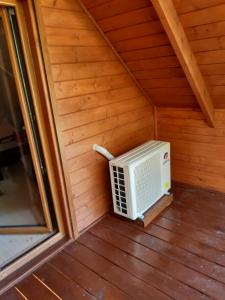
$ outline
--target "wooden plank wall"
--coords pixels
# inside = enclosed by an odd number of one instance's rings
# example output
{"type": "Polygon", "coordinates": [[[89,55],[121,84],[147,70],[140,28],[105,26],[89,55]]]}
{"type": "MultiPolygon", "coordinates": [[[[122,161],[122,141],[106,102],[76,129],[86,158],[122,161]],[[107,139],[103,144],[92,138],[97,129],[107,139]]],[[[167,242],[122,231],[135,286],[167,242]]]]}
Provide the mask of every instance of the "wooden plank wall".
{"type": "Polygon", "coordinates": [[[225,111],[223,110],[225,106],[225,4],[225,0],[173,0],[181,21],[196,57],[198,63],[208,87],[215,106],[217,109],[215,117],[216,123],[216,128],[209,128],[204,121],[201,113],[196,111],[180,109],[172,110],[164,108],[158,109],[158,135],[159,139],[169,140],[172,144],[172,173],[175,180],[191,184],[195,184],[203,187],[225,192],[225,158],[224,154],[225,140],[225,111]]]}
{"type": "Polygon", "coordinates": [[[149,0],[143,0],[121,1],[115,0],[103,1],[82,0],[91,14],[119,54],[143,88],[150,96],[155,105],[160,106],[190,107],[198,106],[195,98],[183,71],[173,49],[156,13],[149,0]]]}
{"type": "Polygon", "coordinates": [[[174,0],[181,21],[196,57],[197,61],[204,76],[216,108],[225,108],[225,34],[225,0],[206,0],[202,1],[198,0],[184,1],[174,0]]]}
{"type": "MultiPolygon", "coordinates": [[[[174,52],[153,8],[150,0],[135,0],[129,1],[107,0],[82,0],[96,21],[120,55],[127,64],[136,78],[151,97],[155,105],[167,107],[192,107],[197,105],[196,100],[177,59],[174,52]]],[[[225,0],[173,0],[175,6],[190,43],[210,92],[216,108],[225,108],[225,81],[224,77],[225,73],[225,0]]]]}
{"type": "Polygon", "coordinates": [[[177,181],[199,186],[209,189],[225,192],[225,137],[225,110],[217,110],[215,114],[215,119],[216,127],[212,128],[208,127],[201,112],[196,110],[188,109],[157,108],[158,121],[157,125],[158,139],[169,141],[171,142],[172,156],[172,178],[177,181]]]}
{"type": "Polygon", "coordinates": [[[152,108],[147,100],[136,86],[127,72],[86,15],[76,0],[71,1],[63,0],[39,0],[43,20],[55,94],[54,105],[56,105],[59,124],[56,124],[60,133],[59,140],[63,142],[64,155],[66,159],[65,168],[69,178],[73,204],[78,226],[78,231],[81,231],[108,211],[111,200],[108,169],[108,162],[92,150],[92,145],[96,143],[106,146],[115,156],[152,138],[153,134],[153,121],[152,108]]]}

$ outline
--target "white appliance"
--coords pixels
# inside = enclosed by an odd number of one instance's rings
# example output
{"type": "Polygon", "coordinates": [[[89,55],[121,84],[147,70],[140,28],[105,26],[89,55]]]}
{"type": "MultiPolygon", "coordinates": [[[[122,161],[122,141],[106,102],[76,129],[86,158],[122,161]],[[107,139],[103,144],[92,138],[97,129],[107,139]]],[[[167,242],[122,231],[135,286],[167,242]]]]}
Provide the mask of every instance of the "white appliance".
{"type": "Polygon", "coordinates": [[[130,151],[118,157],[114,158],[109,161],[112,190],[113,200],[114,212],[118,214],[131,219],[142,218],[144,213],[148,209],[164,195],[167,194],[171,186],[170,161],[170,144],[167,142],[157,141],[153,140],[133,149],[130,151]]]}

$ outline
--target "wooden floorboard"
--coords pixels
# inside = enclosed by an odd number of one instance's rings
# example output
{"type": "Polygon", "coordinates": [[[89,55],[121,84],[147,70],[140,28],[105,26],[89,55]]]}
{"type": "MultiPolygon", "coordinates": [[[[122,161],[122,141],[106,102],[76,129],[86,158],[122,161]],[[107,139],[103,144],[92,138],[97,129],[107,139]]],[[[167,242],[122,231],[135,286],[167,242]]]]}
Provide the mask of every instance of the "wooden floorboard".
{"type": "Polygon", "coordinates": [[[222,251],[224,251],[225,247],[225,240],[224,240],[213,235],[209,233],[196,228],[191,224],[186,223],[172,220],[168,219],[161,215],[161,216],[155,219],[152,223],[167,229],[168,230],[182,234],[184,236],[190,237],[192,239],[196,241],[201,242],[204,244],[222,251]]]}
{"type": "Polygon", "coordinates": [[[85,290],[98,299],[102,299],[104,295],[107,298],[114,297],[117,299],[129,299],[128,295],[124,292],[116,287],[112,284],[84,265],[79,262],[78,260],[74,259],[69,255],[62,253],[55,258],[52,263],[56,268],[61,270],[64,274],[73,280],[78,284],[85,290]]]}
{"type": "Polygon", "coordinates": [[[150,249],[167,257],[175,261],[193,269],[206,275],[217,280],[225,283],[225,268],[219,265],[212,263],[205,259],[181,248],[173,245],[172,241],[166,242],[161,238],[156,238],[155,236],[147,234],[138,228],[131,228],[131,226],[123,222],[116,220],[116,225],[114,219],[110,218],[104,220],[106,226],[109,226],[118,232],[124,234],[131,239],[150,249]]]}
{"type": "Polygon", "coordinates": [[[120,249],[119,249],[103,239],[97,237],[97,233],[95,236],[93,228],[93,235],[89,233],[85,233],[79,241],[90,249],[103,256],[112,262],[138,278],[144,281],[148,284],[163,292],[169,296],[175,299],[190,299],[190,297],[193,299],[197,299],[202,296],[200,293],[188,287],[188,286],[155,268],[147,264],[134,256],[126,254],[120,249]]]}
{"type": "Polygon", "coordinates": [[[35,275],[46,285],[57,294],[60,298],[65,299],[79,299],[90,300],[97,299],[92,295],[90,294],[69,277],[68,277],[63,273],[52,265],[51,264],[47,264],[35,272],[35,275]]]}
{"type": "Polygon", "coordinates": [[[132,298],[133,297],[136,299],[170,299],[166,295],[152,287],[123,269],[121,267],[117,266],[101,256],[90,250],[86,247],[78,243],[74,243],[68,250],[68,253],[76,260],[77,260],[86,266],[109,282],[114,285],[119,289],[124,291],[128,295],[132,298]]]}
{"type": "Polygon", "coordinates": [[[8,291],[2,296],[0,296],[0,299],[9,300],[17,300],[26,299],[14,288],[13,288],[8,291]]]}
{"type": "Polygon", "coordinates": [[[35,299],[33,298],[40,300],[45,299],[54,300],[58,299],[57,295],[55,294],[53,290],[52,290],[35,276],[34,274],[33,274],[29,276],[17,285],[17,288],[26,299],[35,299]]]}
{"type": "Polygon", "coordinates": [[[225,266],[225,260],[224,251],[218,250],[207,245],[201,242],[193,240],[191,237],[188,237],[182,234],[183,233],[178,233],[172,232],[166,229],[154,224],[153,224],[144,230],[148,234],[167,242],[170,243],[175,246],[185,250],[191,253],[193,253],[210,261],[214,263],[221,264],[219,265],[225,266]]]}
{"type": "Polygon", "coordinates": [[[149,264],[159,269],[169,275],[210,296],[215,298],[220,299],[220,295],[224,293],[225,285],[205,275],[200,272],[196,271],[191,268],[179,262],[175,259],[170,259],[172,258],[166,254],[170,254],[170,247],[164,249],[163,254],[162,252],[150,247],[145,243],[141,243],[140,238],[143,234],[135,228],[135,232],[131,229],[129,224],[127,231],[124,227],[121,232],[118,225],[112,224],[111,230],[106,231],[108,228],[99,227],[101,224],[97,225],[93,230],[94,230],[98,227],[98,233],[101,237],[106,239],[110,239],[110,243],[112,243],[123,250],[149,264]]]}
{"type": "Polygon", "coordinates": [[[0,298],[4,300],[25,299],[39,300],[50,299],[119,299],[188,299],[223,299],[225,294],[225,195],[182,185],[176,185],[174,191],[174,203],[164,211],[146,228],[140,227],[130,221],[112,216],[107,216],[81,236],[77,241],[71,244],[63,251],[3,295],[0,298]]]}

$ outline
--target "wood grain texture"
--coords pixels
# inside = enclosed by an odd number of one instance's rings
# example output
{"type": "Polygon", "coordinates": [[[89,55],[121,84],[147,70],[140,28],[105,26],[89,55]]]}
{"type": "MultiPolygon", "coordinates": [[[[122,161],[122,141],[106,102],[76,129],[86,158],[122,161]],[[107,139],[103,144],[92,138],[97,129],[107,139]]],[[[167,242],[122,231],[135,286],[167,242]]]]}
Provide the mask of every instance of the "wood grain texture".
{"type": "Polygon", "coordinates": [[[223,192],[225,191],[223,182],[225,174],[224,170],[225,160],[224,153],[225,137],[224,133],[225,125],[225,110],[216,110],[215,115],[215,128],[207,128],[207,126],[200,111],[185,109],[175,109],[157,108],[158,124],[158,138],[162,140],[166,140],[171,142],[172,156],[172,173],[173,179],[182,182],[201,186],[207,188],[223,192]]]}
{"type": "Polygon", "coordinates": [[[81,299],[90,300],[97,299],[94,297],[83,289],[75,282],[71,279],[67,277],[62,273],[55,268],[50,264],[46,264],[46,265],[35,272],[36,276],[58,295],[61,299],[81,299]]]}
{"type": "Polygon", "coordinates": [[[34,298],[38,300],[39,299],[44,299],[55,300],[60,298],[54,293],[54,291],[49,288],[38,278],[33,274],[32,274],[25,279],[16,286],[17,288],[25,298],[26,299],[30,299],[34,298]]]}
{"type": "MultiPolygon", "coordinates": [[[[84,4],[126,64],[127,64],[137,80],[141,78],[149,79],[153,78],[162,79],[167,78],[172,80],[177,77],[185,79],[187,86],[191,89],[182,69],[178,61],[176,62],[177,66],[167,63],[175,54],[161,23],[158,18],[150,0],[148,4],[144,1],[133,0],[133,1],[119,1],[111,0],[94,2],[90,0],[83,0],[84,4]]],[[[225,25],[225,5],[223,0],[192,0],[188,1],[184,0],[172,0],[191,47],[207,86],[208,87],[219,85],[214,81],[209,83],[206,75],[215,75],[224,74],[225,25]]],[[[166,97],[166,89],[157,95],[160,97],[152,95],[151,99],[153,100],[155,105],[169,107],[197,107],[198,105],[195,97],[182,99],[179,101],[174,100],[173,97],[166,97]]],[[[209,89],[209,93],[214,104],[215,108],[225,108],[224,91],[219,96],[209,89]]],[[[144,89],[148,88],[147,83],[143,86],[141,81],[140,84],[144,89]]],[[[225,85],[220,81],[220,85],[225,85]]]]}
{"type": "Polygon", "coordinates": [[[116,265],[112,262],[101,256],[95,253],[83,245],[77,243],[66,249],[66,253],[70,255],[73,258],[77,260],[93,271],[98,274],[102,274],[103,278],[118,288],[123,290],[129,297],[133,297],[136,299],[168,299],[170,298],[150,285],[141,280],[129,272],[116,265]]]}
{"type": "Polygon", "coordinates": [[[136,0],[123,2],[112,0],[94,5],[91,0],[84,0],[84,4],[121,57],[140,84],[153,101],[155,105],[162,106],[192,107],[198,106],[195,97],[187,98],[183,101],[177,101],[171,97],[168,99],[167,94],[168,86],[165,86],[164,89],[151,93],[150,88],[158,88],[153,82],[150,86],[147,81],[140,81],[141,78],[149,79],[153,78],[162,79],[167,78],[173,81],[177,77],[184,81],[184,85],[192,94],[190,86],[187,80],[168,38],[150,1],[149,2],[136,0]],[[110,12],[105,8],[108,7],[110,12]]]}
{"type": "MultiPolygon", "coordinates": [[[[69,188],[72,194],[72,202],[75,208],[71,213],[78,220],[78,231],[80,232],[107,212],[111,201],[108,168],[107,162],[92,150],[92,144],[97,143],[107,147],[115,156],[154,137],[152,107],[127,72],[90,20],[77,1],[60,0],[56,1],[40,1],[41,7],[41,16],[43,20],[48,53],[55,97],[55,105],[57,114],[59,138],[62,142],[65,156],[65,171],[69,180],[69,188]]],[[[128,11],[129,6],[124,1],[117,11],[107,10],[108,17],[113,18],[115,14],[128,11]]],[[[147,0],[143,0],[133,4],[133,9],[143,10],[147,4],[147,0]]],[[[103,6],[95,9],[96,16],[100,16],[106,4],[101,2],[103,6]]],[[[151,17],[155,17],[153,11],[151,17]]]]}
{"type": "Polygon", "coordinates": [[[111,234],[110,230],[106,227],[101,229],[97,226],[91,230],[91,234],[89,233],[84,234],[79,241],[79,242],[95,252],[99,255],[104,257],[113,263],[121,267],[130,273],[134,275],[148,284],[160,290],[172,298],[177,299],[189,299],[189,297],[196,298],[200,293],[196,291],[168,275],[159,270],[150,264],[146,264],[143,260],[139,260],[137,257],[130,255],[123,256],[123,247],[116,247],[114,240],[114,234],[111,239],[110,236],[106,237],[107,233],[111,234]]]}
{"type": "Polygon", "coordinates": [[[179,18],[175,8],[172,0],[152,0],[152,4],[157,12],[161,22],[166,32],[173,47],[177,57],[184,71],[186,76],[199,104],[204,115],[207,121],[210,126],[214,127],[214,107],[209,92],[202,75],[194,55],[191,48],[185,32],[179,18]]]}
{"type": "Polygon", "coordinates": [[[62,253],[51,261],[51,265],[55,268],[59,270],[69,278],[75,282],[90,294],[97,299],[102,299],[106,298],[113,299],[113,298],[122,300],[129,299],[129,296],[124,292],[103,278],[99,276],[99,274],[90,269],[84,264],[80,263],[79,259],[74,258],[69,254],[62,253]]]}
{"type": "MultiPolygon", "coordinates": [[[[143,228],[126,219],[113,216],[107,216],[79,237],[77,241],[71,243],[43,266],[39,267],[36,271],[0,297],[1,300],[16,299],[32,299],[36,300],[45,299],[96,299],[100,300],[104,299],[119,300],[138,299],[142,300],[155,299],[197,300],[222,299],[225,292],[225,261],[224,257],[225,237],[225,227],[224,216],[225,210],[224,193],[212,192],[184,184],[173,184],[174,203],[166,209],[147,227],[143,228]]],[[[201,114],[195,112],[195,120],[202,120],[201,114]]]]}
{"type": "MultiPolygon", "coordinates": [[[[225,287],[223,283],[217,281],[217,279],[213,279],[210,272],[205,265],[209,264],[207,260],[201,259],[196,255],[181,248],[173,246],[170,242],[168,243],[160,239],[154,237],[141,231],[141,227],[138,226],[135,228],[125,222],[114,219],[104,219],[101,224],[106,227],[106,229],[98,227],[93,229],[94,234],[114,245],[117,243],[118,247],[123,250],[128,249],[128,253],[163,271],[167,274],[177,279],[182,282],[186,282],[190,286],[204,293],[209,296],[220,299],[220,297],[225,287]],[[200,259],[202,268],[198,263],[200,259]],[[201,269],[205,269],[202,273],[201,269]],[[209,272],[207,276],[205,272],[209,272]],[[177,272],[175,275],[174,271],[177,272]]],[[[214,265],[215,269],[218,265],[214,265]]]]}
{"type": "Polygon", "coordinates": [[[3,300],[21,300],[25,299],[16,289],[12,288],[11,289],[7,291],[7,292],[2,295],[0,295],[0,299],[3,300]]]}
{"type": "Polygon", "coordinates": [[[177,6],[178,13],[180,14],[180,19],[184,27],[192,48],[195,54],[196,58],[206,82],[211,89],[210,93],[216,108],[225,108],[224,95],[224,91],[220,91],[221,97],[218,97],[217,92],[215,95],[214,89],[219,85],[224,87],[224,82],[214,80],[212,82],[208,76],[220,75],[224,67],[224,57],[225,35],[225,8],[224,1],[214,0],[212,1],[206,1],[199,4],[200,9],[197,11],[198,5],[197,1],[193,1],[193,8],[195,5],[195,9],[184,11],[182,7],[177,6]]]}

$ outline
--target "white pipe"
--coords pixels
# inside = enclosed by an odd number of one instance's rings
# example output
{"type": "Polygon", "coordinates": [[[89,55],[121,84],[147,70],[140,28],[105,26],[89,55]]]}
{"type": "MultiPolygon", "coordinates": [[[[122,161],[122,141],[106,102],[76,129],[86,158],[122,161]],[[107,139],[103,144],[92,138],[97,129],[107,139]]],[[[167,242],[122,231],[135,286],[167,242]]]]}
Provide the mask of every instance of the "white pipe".
{"type": "Polygon", "coordinates": [[[109,160],[109,161],[115,158],[107,149],[103,147],[96,144],[93,145],[93,150],[99,153],[109,160]]]}

